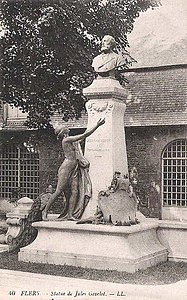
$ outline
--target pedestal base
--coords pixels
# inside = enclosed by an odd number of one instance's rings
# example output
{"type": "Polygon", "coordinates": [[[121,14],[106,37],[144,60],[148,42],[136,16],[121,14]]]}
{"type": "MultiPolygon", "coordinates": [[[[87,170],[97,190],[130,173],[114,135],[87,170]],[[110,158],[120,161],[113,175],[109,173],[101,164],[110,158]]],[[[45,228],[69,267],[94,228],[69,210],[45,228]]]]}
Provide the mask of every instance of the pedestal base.
{"type": "Polygon", "coordinates": [[[9,246],[5,244],[0,244],[0,253],[5,252],[7,252],[9,250],[9,246]]]}
{"type": "Polygon", "coordinates": [[[61,222],[51,221],[49,222],[38,222],[33,224],[38,230],[38,235],[35,241],[30,245],[20,250],[19,256],[19,260],[29,262],[44,263],[62,265],[70,265],[98,269],[108,269],[133,273],[139,269],[145,269],[158,263],[167,260],[167,249],[161,245],[157,237],[156,231],[157,227],[157,222],[149,222],[128,227],[120,227],[109,225],[93,225],[87,224],[79,225],[73,222],[61,222]]]}

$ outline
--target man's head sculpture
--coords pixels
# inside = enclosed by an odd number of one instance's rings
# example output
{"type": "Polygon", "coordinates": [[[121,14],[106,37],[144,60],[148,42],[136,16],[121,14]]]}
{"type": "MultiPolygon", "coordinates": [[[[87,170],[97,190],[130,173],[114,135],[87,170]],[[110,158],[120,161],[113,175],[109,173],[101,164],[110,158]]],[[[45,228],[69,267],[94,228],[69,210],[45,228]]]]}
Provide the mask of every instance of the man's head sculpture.
{"type": "Polygon", "coordinates": [[[101,45],[101,52],[106,52],[104,53],[110,52],[114,49],[116,45],[116,41],[115,40],[112,36],[108,35],[105,35],[102,40],[101,45]]]}
{"type": "Polygon", "coordinates": [[[111,77],[115,78],[115,70],[120,66],[124,65],[126,61],[125,60],[122,56],[118,54],[113,51],[116,45],[116,41],[113,37],[109,35],[105,35],[102,40],[101,45],[101,54],[100,54],[93,59],[92,67],[93,67],[96,73],[102,77],[111,77]]]}

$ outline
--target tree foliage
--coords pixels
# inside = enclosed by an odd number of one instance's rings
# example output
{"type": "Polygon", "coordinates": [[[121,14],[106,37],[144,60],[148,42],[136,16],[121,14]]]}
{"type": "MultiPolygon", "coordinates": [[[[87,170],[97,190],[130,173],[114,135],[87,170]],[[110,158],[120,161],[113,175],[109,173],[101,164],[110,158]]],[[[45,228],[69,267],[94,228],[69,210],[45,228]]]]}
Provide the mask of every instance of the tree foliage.
{"type": "MultiPolygon", "coordinates": [[[[4,29],[4,34],[2,38],[2,74],[3,82],[2,97],[3,101],[17,107],[21,107],[23,112],[28,112],[28,126],[37,127],[45,127],[49,125],[50,118],[56,111],[62,114],[64,120],[80,116],[86,100],[82,93],[82,88],[90,84],[93,79],[94,75],[91,65],[93,57],[99,53],[99,43],[104,34],[111,34],[116,39],[118,51],[128,46],[127,33],[132,31],[134,22],[141,12],[159,5],[157,0],[110,0],[102,2],[101,0],[9,0],[1,0],[1,23],[4,29]]],[[[127,58],[127,67],[130,60],[127,58]]]]}

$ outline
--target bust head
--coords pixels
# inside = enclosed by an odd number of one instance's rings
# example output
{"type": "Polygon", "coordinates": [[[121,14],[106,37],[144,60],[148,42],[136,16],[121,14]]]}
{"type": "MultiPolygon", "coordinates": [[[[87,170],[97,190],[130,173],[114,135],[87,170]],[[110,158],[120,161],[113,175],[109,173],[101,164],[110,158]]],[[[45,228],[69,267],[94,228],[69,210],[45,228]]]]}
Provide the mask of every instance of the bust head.
{"type": "Polygon", "coordinates": [[[124,65],[125,63],[125,59],[121,56],[123,55],[118,54],[114,51],[112,50],[115,48],[116,44],[115,40],[112,36],[108,35],[105,35],[102,40],[101,49],[102,53],[95,57],[93,60],[92,66],[97,73],[98,73],[100,77],[108,77],[115,78],[115,71],[118,67],[124,65]]]}
{"type": "Polygon", "coordinates": [[[101,52],[107,53],[112,51],[116,45],[115,39],[111,36],[109,35],[105,35],[102,40],[101,45],[101,52]]]}

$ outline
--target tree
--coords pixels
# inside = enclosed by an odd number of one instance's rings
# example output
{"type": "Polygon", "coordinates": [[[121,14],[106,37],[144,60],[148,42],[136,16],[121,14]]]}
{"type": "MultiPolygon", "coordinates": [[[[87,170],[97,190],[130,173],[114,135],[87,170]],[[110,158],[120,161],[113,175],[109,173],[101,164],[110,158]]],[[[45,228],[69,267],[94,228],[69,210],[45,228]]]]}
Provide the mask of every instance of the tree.
{"type": "MultiPolygon", "coordinates": [[[[82,88],[90,84],[94,77],[94,73],[91,66],[91,62],[94,56],[98,54],[99,48],[99,42],[104,35],[107,34],[113,35],[117,42],[117,48],[119,51],[128,46],[127,33],[132,31],[134,22],[141,12],[145,11],[149,8],[154,8],[158,6],[158,1],[148,0],[109,0],[107,1],[95,0],[2,0],[1,7],[1,23],[4,29],[4,34],[2,38],[2,75],[3,80],[2,97],[3,101],[17,107],[21,107],[22,111],[28,113],[28,119],[27,124],[31,127],[45,127],[49,126],[50,118],[56,111],[62,114],[64,120],[80,117],[82,111],[86,100],[82,93],[82,88]]],[[[131,58],[126,59],[127,64],[123,67],[127,68],[131,58]]]]}

